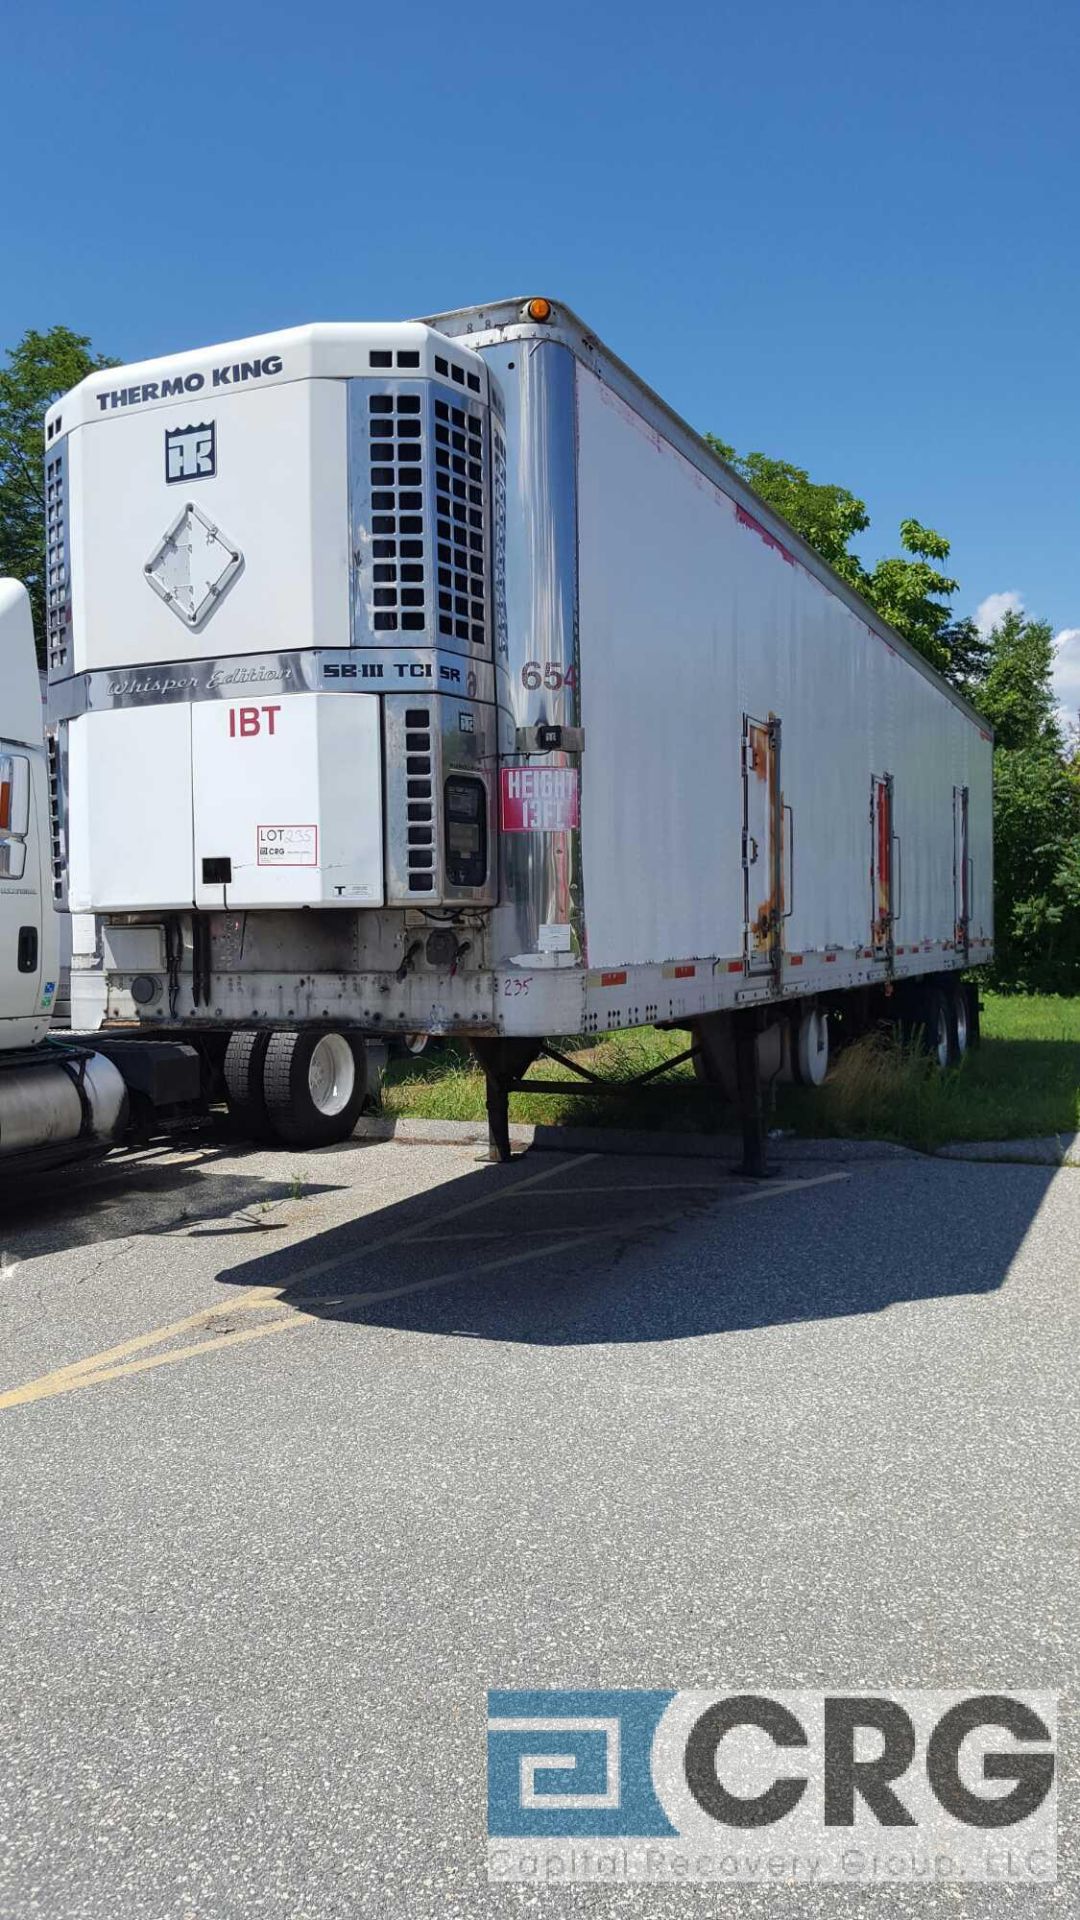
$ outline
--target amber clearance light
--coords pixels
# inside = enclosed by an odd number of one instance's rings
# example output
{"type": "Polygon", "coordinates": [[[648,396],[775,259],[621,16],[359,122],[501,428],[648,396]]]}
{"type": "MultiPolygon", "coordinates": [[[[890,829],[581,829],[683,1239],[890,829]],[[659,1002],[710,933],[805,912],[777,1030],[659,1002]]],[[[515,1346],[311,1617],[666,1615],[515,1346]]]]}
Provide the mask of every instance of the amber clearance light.
{"type": "Polygon", "coordinates": [[[529,300],[526,311],[528,317],[537,322],[548,322],[552,317],[552,306],[550,301],[541,297],[529,300]]]}

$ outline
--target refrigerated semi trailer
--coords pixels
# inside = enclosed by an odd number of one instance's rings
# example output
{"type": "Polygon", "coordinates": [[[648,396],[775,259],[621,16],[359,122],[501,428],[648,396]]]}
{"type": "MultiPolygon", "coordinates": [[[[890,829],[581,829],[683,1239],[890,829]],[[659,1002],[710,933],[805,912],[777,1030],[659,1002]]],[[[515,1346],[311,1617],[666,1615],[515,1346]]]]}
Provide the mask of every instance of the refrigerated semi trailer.
{"type": "Polygon", "coordinates": [[[550,1037],[653,1025],[683,1027],[703,1075],[743,1086],[783,1071],[820,1081],[835,1013],[848,1031],[903,1013],[945,1062],[965,1047],[977,1003],[960,976],[992,957],[991,731],[981,716],[566,307],[535,297],[402,322],[315,324],[92,374],[49,411],[46,424],[50,703],[60,739],[57,901],[102,919],[109,1016],[175,1032],[227,1029],[230,1094],[239,1109],[287,1139],[334,1139],[352,1128],[364,1081],[362,1037],[424,1032],[468,1037],[486,1070],[496,1148],[506,1152],[505,1092],[550,1037]]]}

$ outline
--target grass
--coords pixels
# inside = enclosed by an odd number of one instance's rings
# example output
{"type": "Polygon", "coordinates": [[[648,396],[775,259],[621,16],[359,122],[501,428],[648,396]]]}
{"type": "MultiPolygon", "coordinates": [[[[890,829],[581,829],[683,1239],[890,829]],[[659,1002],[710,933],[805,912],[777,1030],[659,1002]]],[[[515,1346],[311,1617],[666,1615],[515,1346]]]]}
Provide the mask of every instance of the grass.
{"type": "MultiPolygon", "coordinates": [[[[951,1140],[1005,1139],[1080,1131],[1080,998],[1011,996],[983,993],[983,1045],[945,1076],[931,1072],[924,1058],[892,1042],[870,1038],[839,1055],[823,1088],[815,1092],[787,1085],[776,1090],[772,1124],[807,1137],[857,1137],[895,1140],[927,1150],[951,1140]]],[[[683,1063],[669,1079],[621,1096],[554,1094],[512,1097],[511,1118],[549,1124],[605,1125],[687,1131],[731,1132],[736,1118],[717,1095],[696,1086],[691,1063],[683,1063]]],[[[383,1111],[393,1116],[478,1120],[484,1117],[484,1080],[465,1050],[449,1045],[431,1059],[392,1062],[383,1092],[383,1111]]],[[[683,1033],[638,1029],[591,1041],[564,1039],[560,1048],[606,1078],[624,1079],[674,1057],[688,1044],[683,1033]]],[[[569,1070],[544,1061],[532,1071],[546,1079],[571,1080],[569,1070]]]]}
{"type": "MultiPolygon", "coordinates": [[[[577,1094],[513,1095],[510,1102],[511,1120],[543,1124],[612,1125],[626,1127],[664,1127],[690,1131],[730,1129],[730,1112],[720,1100],[698,1088],[691,1062],[675,1068],[671,1080],[620,1096],[577,1094]]],[[[485,1116],[484,1079],[467,1050],[448,1043],[432,1059],[392,1060],[383,1086],[382,1109],[385,1114],[442,1119],[478,1120],[485,1116]]],[[[597,1042],[574,1037],[553,1040],[554,1045],[593,1072],[613,1081],[630,1079],[687,1050],[689,1035],[641,1028],[605,1036],[597,1042]]],[[[532,1069],[533,1077],[574,1083],[574,1075],[560,1063],[544,1060],[532,1069]]]]}

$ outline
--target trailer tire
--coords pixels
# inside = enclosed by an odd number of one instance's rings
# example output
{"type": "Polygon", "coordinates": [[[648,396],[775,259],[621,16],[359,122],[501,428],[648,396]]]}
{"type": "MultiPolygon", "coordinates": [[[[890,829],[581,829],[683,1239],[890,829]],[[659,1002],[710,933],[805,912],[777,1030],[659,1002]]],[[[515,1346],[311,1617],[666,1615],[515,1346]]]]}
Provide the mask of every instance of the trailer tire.
{"type": "Polygon", "coordinates": [[[271,1033],[265,1030],[238,1030],[230,1034],[224,1055],[223,1072],[231,1122],[238,1133],[254,1140],[265,1141],[273,1136],[264,1095],[264,1064],[271,1033]]]}
{"type": "Polygon", "coordinates": [[[981,1003],[978,983],[969,982],[964,986],[968,996],[969,1014],[969,1050],[981,1046],[981,1003]]]}
{"type": "Polygon", "coordinates": [[[298,1031],[280,1030],[270,1033],[263,1071],[263,1089],[270,1126],[278,1140],[296,1147],[316,1147],[338,1143],[351,1136],[365,1101],[368,1080],[366,1051],[362,1039],[338,1030],[307,1029],[298,1031]]]}
{"type": "Polygon", "coordinates": [[[823,1084],[828,1071],[830,1051],[830,1023],[826,1010],[818,1005],[806,1009],[794,1025],[792,1036],[792,1056],[793,1076],[799,1085],[816,1088],[823,1084]]]}
{"type": "Polygon", "coordinates": [[[957,1064],[965,1057],[972,1044],[971,991],[965,983],[957,982],[951,988],[948,994],[953,1062],[957,1064]]]}
{"type": "Polygon", "coordinates": [[[955,1061],[953,1020],[950,999],[939,985],[926,986],[919,994],[914,1029],[915,1039],[925,1050],[934,1066],[940,1071],[945,1071],[955,1061]]]}

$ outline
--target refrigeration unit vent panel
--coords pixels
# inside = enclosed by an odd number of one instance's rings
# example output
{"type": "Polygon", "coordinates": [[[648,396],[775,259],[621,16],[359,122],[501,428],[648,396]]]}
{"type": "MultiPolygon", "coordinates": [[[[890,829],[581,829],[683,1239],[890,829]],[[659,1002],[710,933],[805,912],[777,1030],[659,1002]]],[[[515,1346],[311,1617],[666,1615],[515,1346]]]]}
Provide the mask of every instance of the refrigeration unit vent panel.
{"type": "Polygon", "coordinates": [[[439,638],[485,646],[487,639],[485,519],[485,448],[483,418],[448,399],[436,398],[434,405],[437,591],[437,630],[439,638]]]}
{"type": "Polygon", "coordinates": [[[70,580],[70,551],[67,520],[67,473],[66,442],[62,442],[47,455],[45,465],[46,520],[46,630],[49,678],[61,676],[69,664],[70,580]]]}
{"type": "Polygon", "coordinates": [[[429,894],[435,889],[436,831],[432,729],[432,716],[428,708],[406,708],[405,715],[406,826],[408,891],[415,894],[429,894]]]}
{"type": "Polygon", "coordinates": [[[424,633],[428,623],[424,551],[424,426],[421,397],[416,393],[372,393],[369,397],[371,576],[371,626],[376,635],[424,633]]]}

